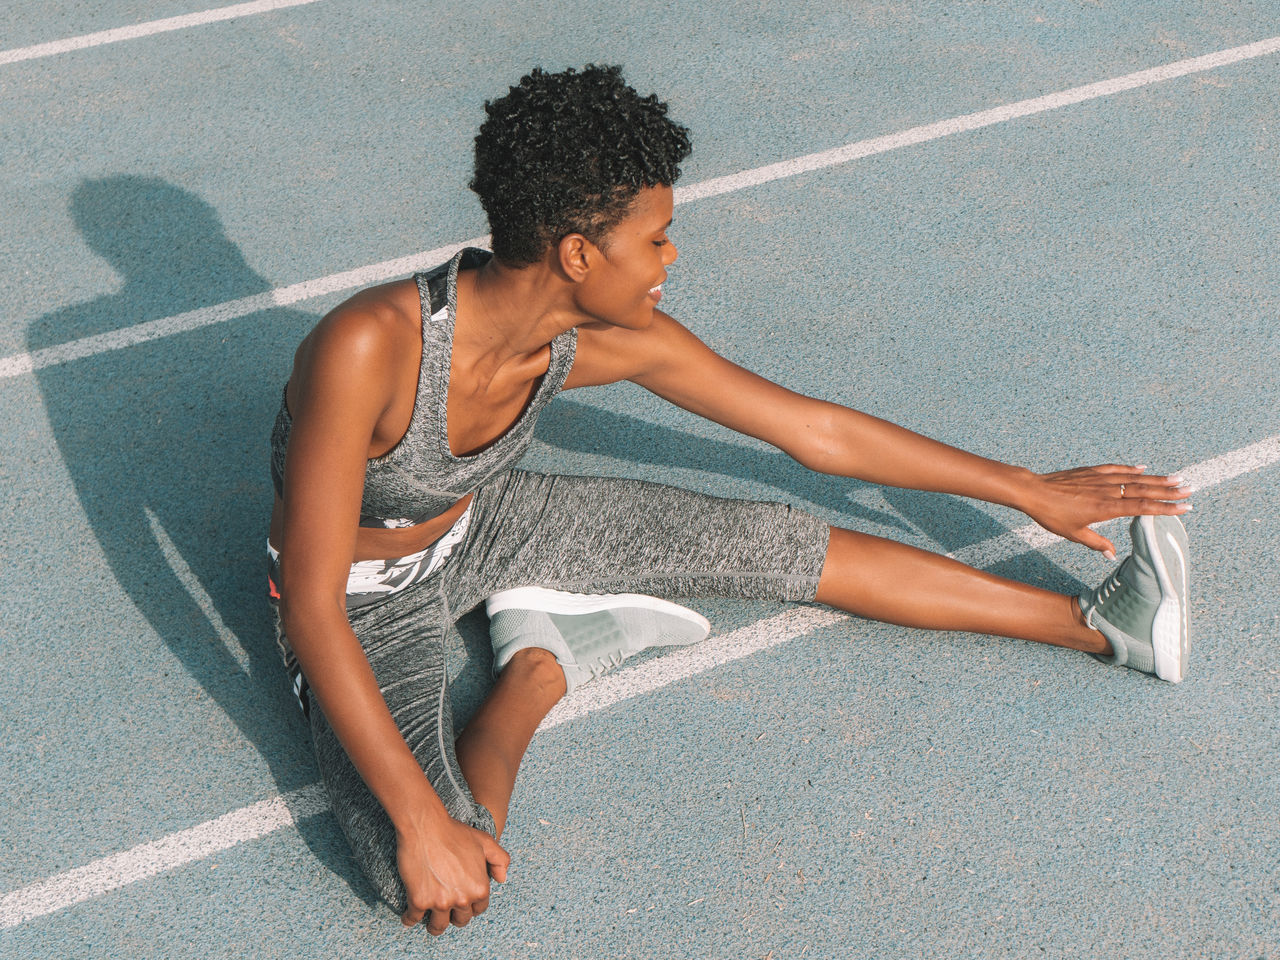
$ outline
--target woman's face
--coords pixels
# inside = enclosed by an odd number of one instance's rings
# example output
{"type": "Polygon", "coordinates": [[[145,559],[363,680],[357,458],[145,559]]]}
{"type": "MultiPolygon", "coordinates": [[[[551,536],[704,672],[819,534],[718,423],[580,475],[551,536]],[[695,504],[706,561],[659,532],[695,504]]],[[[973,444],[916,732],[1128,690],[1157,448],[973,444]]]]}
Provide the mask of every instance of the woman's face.
{"type": "Polygon", "coordinates": [[[578,308],[600,322],[639,330],[652,323],[654,310],[661,298],[661,286],[667,276],[667,267],[677,259],[677,250],[667,236],[673,213],[673,192],[670,186],[643,187],[638,193],[627,215],[603,238],[586,279],[579,285],[576,297],[578,308]]]}

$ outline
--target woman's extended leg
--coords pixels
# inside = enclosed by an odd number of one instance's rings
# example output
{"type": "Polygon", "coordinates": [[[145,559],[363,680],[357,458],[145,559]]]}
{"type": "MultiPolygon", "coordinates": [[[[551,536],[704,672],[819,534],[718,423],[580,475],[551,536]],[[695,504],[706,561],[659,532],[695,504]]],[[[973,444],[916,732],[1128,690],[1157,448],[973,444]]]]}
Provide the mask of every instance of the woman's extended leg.
{"type": "MultiPolygon", "coordinates": [[[[479,496],[468,547],[445,572],[455,582],[453,609],[470,609],[492,593],[532,582],[573,592],[604,593],[630,589],[674,596],[712,595],[818,601],[871,618],[922,628],[978,632],[1059,645],[1106,656],[1113,652],[1108,639],[1087,625],[1076,598],[1000,578],[950,559],[887,540],[838,529],[832,530],[811,516],[780,505],[725,500],[638,481],[598,478],[541,476],[516,472],[479,496]]],[[[564,693],[564,674],[552,656],[530,649],[515,657],[456,744],[457,758],[476,799],[490,811],[501,831],[520,761],[539,723],[564,693]]]]}
{"type": "MultiPolygon", "coordinates": [[[[885,539],[833,527],[816,600],[870,618],[915,627],[973,632],[1032,640],[1107,655],[1112,649],[1101,633],[1086,626],[1076,598],[997,577],[945,557],[885,539]]],[[[537,728],[550,709],[564,696],[566,685],[563,670],[549,651],[531,647],[516,654],[503,670],[490,693],[456,741],[456,757],[475,799],[493,815],[498,837],[502,833],[519,766],[537,728]]]]}
{"type": "Polygon", "coordinates": [[[979,571],[950,558],[874,536],[833,528],[816,598],[820,602],[872,619],[913,627],[971,632],[1024,639],[1105,655],[1112,654],[1111,645],[1101,633],[1087,626],[1077,599],[979,571]]]}

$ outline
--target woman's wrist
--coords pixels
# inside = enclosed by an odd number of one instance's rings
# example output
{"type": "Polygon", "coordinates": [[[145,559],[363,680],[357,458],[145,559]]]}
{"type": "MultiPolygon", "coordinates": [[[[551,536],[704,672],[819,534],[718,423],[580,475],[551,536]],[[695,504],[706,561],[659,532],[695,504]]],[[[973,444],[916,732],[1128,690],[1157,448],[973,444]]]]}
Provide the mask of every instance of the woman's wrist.
{"type": "Polygon", "coordinates": [[[1035,498],[1034,487],[1037,474],[1026,468],[1010,465],[1002,465],[1004,468],[997,479],[995,488],[996,496],[989,498],[990,502],[997,503],[1016,509],[1024,513],[1029,513],[1035,498]]]}
{"type": "Polygon", "coordinates": [[[419,771],[420,783],[397,791],[395,797],[384,803],[384,807],[399,837],[422,836],[436,832],[441,824],[450,819],[445,807],[424,775],[419,771]]]}

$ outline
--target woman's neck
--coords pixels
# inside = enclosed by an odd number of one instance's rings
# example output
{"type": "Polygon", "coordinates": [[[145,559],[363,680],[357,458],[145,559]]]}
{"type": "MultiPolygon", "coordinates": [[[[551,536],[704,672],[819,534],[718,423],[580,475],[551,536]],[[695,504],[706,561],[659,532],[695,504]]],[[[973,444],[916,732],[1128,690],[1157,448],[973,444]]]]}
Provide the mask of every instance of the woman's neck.
{"type": "Polygon", "coordinates": [[[567,281],[543,262],[517,269],[491,259],[477,269],[459,272],[457,286],[458,300],[455,351],[460,340],[466,353],[476,358],[476,365],[496,369],[510,362],[529,358],[567,330],[589,319],[573,309],[567,281]]]}

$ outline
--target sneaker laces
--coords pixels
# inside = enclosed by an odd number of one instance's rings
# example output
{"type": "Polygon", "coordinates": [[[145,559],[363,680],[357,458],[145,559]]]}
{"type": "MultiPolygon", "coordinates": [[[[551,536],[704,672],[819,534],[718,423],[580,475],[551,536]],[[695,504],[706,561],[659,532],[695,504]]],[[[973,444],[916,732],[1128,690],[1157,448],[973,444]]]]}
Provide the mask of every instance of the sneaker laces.
{"type": "Polygon", "coordinates": [[[1119,567],[1108,576],[1108,577],[1094,592],[1092,601],[1084,611],[1086,626],[1092,629],[1098,629],[1094,622],[1095,615],[1106,602],[1121,586],[1119,578],[1119,567]]]}
{"type": "Polygon", "coordinates": [[[1121,585],[1119,578],[1119,568],[1117,568],[1103,583],[1098,589],[1096,594],[1095,603],[1099,605],[1104,603],[1121,585]]]}
{"type": "Polygon", "coordinates": [[[623,662],[624,658],[620,652],[609,653],[607,658],[603,656],[599,657],[592,663],[588,667],[591,677],[595,679],[612,669],[618,667],[623,662]]]}

